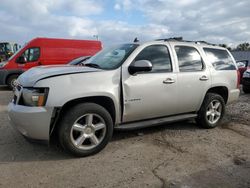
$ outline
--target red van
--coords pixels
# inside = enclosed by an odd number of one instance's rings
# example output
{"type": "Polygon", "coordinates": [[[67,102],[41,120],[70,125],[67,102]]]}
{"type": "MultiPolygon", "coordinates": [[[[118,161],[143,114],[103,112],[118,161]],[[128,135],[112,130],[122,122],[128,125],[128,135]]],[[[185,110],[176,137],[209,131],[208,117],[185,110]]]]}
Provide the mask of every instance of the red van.
{"type": "Polygon", "coordinates": [[[29,42],[21,49],[12,56],[8,61],[0,63],[0,85],[7,85],[12,89],[14,82],[20,74],[29,69],[36,66],[43,65],[64,64],[75,58],[82,56],[92,56],[102,49],[102,45],[100,41],[84,40],[63,39],[47,38],[35,38],[29,42]]]}

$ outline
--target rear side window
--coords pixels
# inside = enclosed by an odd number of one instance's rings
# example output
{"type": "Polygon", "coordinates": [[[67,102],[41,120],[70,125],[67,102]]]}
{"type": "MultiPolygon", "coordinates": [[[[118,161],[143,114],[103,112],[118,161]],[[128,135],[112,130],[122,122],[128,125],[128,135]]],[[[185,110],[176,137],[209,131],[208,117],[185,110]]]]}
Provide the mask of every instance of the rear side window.
{"type": "Polygon", "coordinates": [[[175,50],[177,55],[179,67],[180,72],[186,72],[201,71],[203,68],[203,62],[201,57],[199,53],[194,47],[184,46],[175,46],[175,50]]]}
{"type": "Polygon", "coordinates": [[[208,58],[208,61],[212,63],[213,67],[217,70],[236,70],[236,68],[234,64],[233,60],[227,51],[225,50],[218,49],[204,48],[204,50],[208,58]]]}
{"type": "Polygon", "coordinates": [[[152,45],[145,48],[139,53],[135,59],[135,61],[142,60],[149,60],[152,64],[152,71],[150,72],[171,72],[172,70],[172,68],[170,56],[168,49],[165,45],[152,45]]]}

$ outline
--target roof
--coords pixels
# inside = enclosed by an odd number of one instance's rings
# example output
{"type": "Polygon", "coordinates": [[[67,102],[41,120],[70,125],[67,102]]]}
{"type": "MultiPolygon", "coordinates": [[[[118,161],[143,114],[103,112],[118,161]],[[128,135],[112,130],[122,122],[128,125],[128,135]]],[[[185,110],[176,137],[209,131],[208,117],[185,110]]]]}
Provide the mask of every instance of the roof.
{"type": "Polygon", "coordinates": [[[174,45],[187,45],[198,46],[208,48],[223,49],[223,50],[227,49],[218,45],[209,43],[205,41],[194,41],[184,40],[180,37],[173,37],[175,38],[160,39],[156,39],[158,40],[142,43],[139,44],[144,45],[150,45],[155,44],[170,43],[174,45]]]}

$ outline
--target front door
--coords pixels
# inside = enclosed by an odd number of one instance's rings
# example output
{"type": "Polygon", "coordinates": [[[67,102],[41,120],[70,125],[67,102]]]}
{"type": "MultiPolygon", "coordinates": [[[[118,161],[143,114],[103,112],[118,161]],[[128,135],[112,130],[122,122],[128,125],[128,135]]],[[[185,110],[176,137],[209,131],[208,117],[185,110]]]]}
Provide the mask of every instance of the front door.
{"type": "Polygon", "coordinates": [[[127,66],[123,66],[123,76],[122,80],[124,104],[123,115],[122,122],[127,122],[160,117],[171,115],[177,113],[177,83],[178,85],[177,77],[172,64],[171,55],[169,51],[169,47],[166,45],[158,44],[144,47],[132,61],[147,60],[151,62],[153,66],[152,71],[143,73],[139,73],[135,75],[131,75],[128,73],[127,66]]]}
{"type": "Polygon", "coordinates": [[[40,48],[38,47],[33,47],[26,49],[21,56],[25,57],[27,61],[25,64],[22,64],[18,63],[18,68],[19,68],[25,71],[26,70],[27,70],[33,67],[41,65],[40,58],[41,54],[40,56],[40,48]]]}

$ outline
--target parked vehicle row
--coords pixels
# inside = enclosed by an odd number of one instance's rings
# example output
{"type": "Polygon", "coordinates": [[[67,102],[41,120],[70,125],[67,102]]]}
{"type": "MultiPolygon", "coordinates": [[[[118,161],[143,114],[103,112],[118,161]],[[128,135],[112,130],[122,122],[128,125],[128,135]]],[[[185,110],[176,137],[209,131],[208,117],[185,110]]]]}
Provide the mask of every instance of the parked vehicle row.
{"type": "Polygon", "coordinates": [[[190,42],[174,39],[164,39],[141,44],[135,43],[119,45],[104,49],[86,61],[83,66],[42,66],[31,69],[22,74],[17,80],[13,100],[9,105],[9,117],[13,125],[26,137],[46,141],[50,140],[51,135],[57,134],[59,142],[65,150],[77,156],[86,156],[94,154],[102,150],[110,140],[114,129],[133,129],[186,119],[194,118],[199,126],[206,128],[214,128],[219,124],[225,112],[225,105],[237,100],[239,96],[240,75],[237,69],[235,60],[227,49],[201,42],[190,42]]]}
{"type": "Polygon", "coordinates": [[[0,62],[5,61],[9,58],[22,47],[16,43],[4,42],[0,42],[0,62]]]}
{"type": "Polygon", "coordinates": [[[239,83],[242,83],[242,78],[244,73],[249,67],[249,61],[247,60],[241,60],[236,62],[240,75],[240,80],[241,82],[239,83]]]}
{"type": "Polygon", "coordinates": [[[246,93],[250,93],[250,70],[249,61],[247,60],[239,60],[241,61],[237,61],[238,71],[239,69],[240,74],[240,78],[242,86],[243,92],[246,93]]]}
{"type": "Polygon", "coordinates": [[[245,71],[243,75],[242,82],[243,87],[242,88],[245,93],[250,93],[250,69],[249,69],[245,71]]]}
{"type": "Polygon", "coordinates": [[[100,41],[79,40],[63,39],[41,38],[35,38],[28,43],[7,61],[0,63],[0,85],[7,85],[12,89],[15,81],[19,75],[31,68],[36,66],[43,65],[51,65],[64,64],[68,63],[71,59],[77,58],[81,56],[91,56],[95,54],[102,49],[102,45],[100,41]]]}

